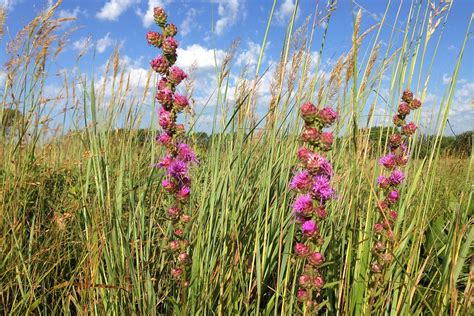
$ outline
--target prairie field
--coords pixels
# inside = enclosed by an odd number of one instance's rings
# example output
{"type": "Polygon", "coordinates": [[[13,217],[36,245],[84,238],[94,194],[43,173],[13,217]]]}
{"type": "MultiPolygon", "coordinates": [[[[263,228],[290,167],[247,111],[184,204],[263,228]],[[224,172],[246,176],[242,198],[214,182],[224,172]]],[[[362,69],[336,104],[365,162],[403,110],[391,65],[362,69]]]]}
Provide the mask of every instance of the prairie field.
{"type": "MultiPolygon", "coordinates": [[[[451,116],[460,105],[457,97],[459,73],[472,65],[472,16],[465,23],[454,64],[434,110],[426,114],[433,68],[437,65],[445,28],[451,24],[453,1],[388,1],[379,21],[368,27],[362,9],[354,0],[345,54],[331,57],[330,67],[323,68],[323,58],[311,58],[314,49],[322,57],[332,33],[332,17],[340,10],[338,1],[315,1],[313,11],[298,10],[298,0],[284,25],[281,42],[270,41],[280,51],[270,68],[264,53],[282,1],[270,2],[254,68],[237,68],[238,41],[234,41],[223,54],[213,54],[213,80],[203,81],[191,69],[179,90],[190,103],[177,120],[186,130],[166,132],[161,119],[159,74],[148,66],[138,85],[117,44],[102,68],[80,62],[88,52],[77,52],[78,71],[59,71],[61,54],[75,30],[70,18],[58,14],[67,1],[58,1],[41,10],[15,34],[6,34],[10,12],[0,4],[0,41],[7,49],[8,60],[2,60],[3,79],[0,91],[0,314],[9,315],[317,315],[472,315],[474,284],[474,162],[473,125],[461,133],[451,134],[456,127],[451,116]],[[319,109],[330,105],[338,115],[331,128],[331,150],[319,151],[332,166],[330,181],[334,194],[321,205],[328,214],[308,217],[317,221],[318,241],[306,234],[293,209],[298,193],[288,187],[296,173],[306,168],[299,159],[302,145],[318,147],[299,134],[310,127],[301,106],[309,101],[319,109]],[[421,108],[411,107],[410,121],[422,127],[410,134],[404,133],[407,162],[400,168],[404,175],[391,209],[396,213],[381,235],[377,230],[384,216],[379,203],[385,192],[377,179],[384,171],[380,158],[392,151],[393,136],[400,130],[391,121],[407,88],[421,101],[421,108]],[[190,145],[198,162],[189,165],[190,195],[184,198],[163,183],[170,171],[156,165],[173,150],[156,140],[160,134],[190,145]],[[295,244],[308,241],[323,259],[309,269],[310,257],[295,254],[295,244]],[[325,280],[309,287],[301,277],[310,269],[325,280]],[[185,217],[171,218],[169,205],[182,205],[185,217]],[[177,235],[185,255],[177,257],[171,244],[177,235]],[[196,95],[200,85],[207,85],[207,96],[196,95]],[[401,21],[384,20],[393,12],[401,21]],[[407,16],[403,20],[397,12],[402,7],[407,16]],[[50,81],[57,86],[51,93],[50,81]]],[[[178,13],[166,8],[168,22],[178,18],[178,13]]],[[[126,24],[143,33],[143,47],[148,45],[141,25],[126,24]]],[[[155,9],[153,18],[159,24],[164,13],[155,9]]],[[[160,42],[165,58],[168,47],[160,42]]],[[[163,22],[163,33],[172,33],[163,22]]]]}

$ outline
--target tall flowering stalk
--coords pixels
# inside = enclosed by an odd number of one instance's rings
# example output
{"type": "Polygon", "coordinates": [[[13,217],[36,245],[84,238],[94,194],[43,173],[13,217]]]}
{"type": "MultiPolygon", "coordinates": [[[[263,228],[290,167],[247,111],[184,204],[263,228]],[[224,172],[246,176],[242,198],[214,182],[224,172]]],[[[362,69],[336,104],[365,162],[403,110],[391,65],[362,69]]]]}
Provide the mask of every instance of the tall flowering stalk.
{"type": "Polygon", "coordinates": [[[319,230],[320,224],[327,216],[326,203],[335,197],[335,193],[330,183],[333,172],[331,164],[323,154],[317,153],[331,150],[334,135],[330,132],[324,132],[323,129],[332,126],[339,115],[329,107],[318,109],[313,103],[304,103],[299,110],[305,124],[300,137],[303,145],[297,152],[300,170],[294,175],[289,185],[290,190],[297,191],[297,197],[292,207],[296,222],[300,229],[294,248],[296,256],[304,262],[303,273],[298,277],[299,288],[297,292],[297,298],[304,303],[309,310],[318,310],[317,302],[325,282],[321,267],[325,260],[320,248],[324,241],[319,230]]]}
{"type": "Polygon", "coordinates": [[[184,141],[184,135],[185,129],[183,124],[177,124],[177,115],[188,107],[188,99],[176,91],[177,86],[188,77],[186,73],[174,64],[177,59],[176,51],[178,44],[174,37],[178,33],[175,25],[167,22],[167,15],[163,8],[158,7],[154,9],[154,20],[161,29],[161,33],[151,31],[146,34],[146,38],[149,44],[162,49],[162,54],[157,57],[150,62],[152,69],[162,76],[157,85],[156,99],[161,105],[159,112],[159,123],[163,133],[157,137],[157,141],[166,149],[166,153],[157,166],[166,170],[166,177],[162,182],[163,187],[170,197],[167,209],[167,216],[172,221],[174,238],[169,244],[169,248],[174,255],[174,265],[170,271],[173,278],[184,286],[189,285],[187,270],[191,261],[188,251],[189,243],[186,237],[186,224],[191,220],[191,216],[185,212],[190,196],[191,179],[189,173],[189,165],[197,162],[195,154],[192,150],[184,141]]]}
{"type": "Polygon", "coordinates": [[[415,132],[417,128],[413,122],[406,123],[406,119],[412,110],[415,110],[421,107],[421,103],[418,99],[414,99],[413,94],[410,90],[404,90],[402,97],[402,102],[398,105],[397,113],[393,118],[393,122],[396,127],[396,132],[389,136],[389,153],[380,159],[379,163],[383,168],[383,173],[377,178],[377,185],[380,198],[377,203],[377,208],[379,212],[378,220],[374,227],[376,239],[372,250],[373,254],[373,260],[371,266],[371,270],[373,274],[372,283],[371,304],[375,299],[375,290],[383,284],[383,273],[391,263],[393,259],[392,251],[395,238],[393,231],[393,226],[397,219],[398,215],[397,206],[400,199],[400,193],[399,188],[405,179],[405,175],[402,170],[409,160],[409,155],[407,146],[409,139],[415,132]]]}

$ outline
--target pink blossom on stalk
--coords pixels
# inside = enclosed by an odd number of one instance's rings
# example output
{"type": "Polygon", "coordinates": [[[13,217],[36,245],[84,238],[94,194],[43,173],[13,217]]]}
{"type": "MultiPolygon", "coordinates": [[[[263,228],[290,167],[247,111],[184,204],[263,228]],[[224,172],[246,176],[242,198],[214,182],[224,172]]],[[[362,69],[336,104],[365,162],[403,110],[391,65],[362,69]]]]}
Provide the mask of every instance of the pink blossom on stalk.
{"type": "Polygon", "coordinates": [[[387,200],[391,203],[392,203],[392,204],[397,202],[399,198],[399,192],[397,190],[393,190],[389,192],[387,196],[387,200]]]}
{"type": "Polygon", "coordinates": [[[312,123],[316,118],[318,114],[318,110],[316,106],[314,104],[307,102],[302,105],[300,109],[301,115],[305,122],[310,123],[312,123]]]}
{"type": "Polygon", "coordinates": [[[187,78],[187,74],[180,68],[176,66],[174,66],[169,69],[169,74],[167,79],[175,85],[177,85],[181,83],[181,81],[187,78]]]}
{"type": "Polygon", "coordinates": [[[338,117],[338,113],[331,108],[329,107],[323,107],[318,113],[318,117],[319,119],[322,123],[324,127],[326,127],[330,126],[335,122],[338,117]]]}
{"type": "Polygon", "coordinates": [[[161,27],[165,26],[165,25],[167,21],[167,15],[164,9],[160,7],[155,7],[154,10],[154,19],[157,25],[161,26],[161,27]]]}
{"type": "Polygon", "coordinates": [[[390,175],[388,179],[388,181],[392,186],[396,186],[402,183],[405,177],[402,171],[397,169],[398,170],[394,170],[390,175]]]}
{"type": "Polygon", "coordinates": [[[172,37],[169,36],[163,41],[162,46],[163,52],[168,55],[172,55],[176,53],[176,50],[178,46],[178,42],[172,37]]]}
{"type": "Polygon", "coordinates": [[[310,195],[308,194],[303,194],[305,195],[300,195],[296,200],[293,205],[293,209],[295,213],[303,214],[307,214],[311,212],[313,207],[313,201],[310,195]]]}
{"type": "Polygon", "coordinates": [[[393,209],[390,213],[390,215],[391,219],[395,221],[397,219],[398,215],[399,214],[395,211],[393,209]]]}
{"type": "Polygon", "coordinates": [[[329,181],[325,176],[321,176],[319,175],[314,178],[314,182],[312,190],[312,192],[316,198],[317,197],[320,201],[325,201],[329,199],[334,195],[334,191],[331,186],[329,181]]]}
{"type": "Polygon", "coordinates": [[[167,146],[171,143],[172,139],[172,138],[169,134],[165,133],[164,133],[160,135],[159,135],[157,139],[159,143],[165,146],[167,146]]]}
{"type": "Polygon", "coordinates": [[[415,132],[417,128],[417,126],[412,122],[411,122],[402,127],[402,134],[407,135],[413,135],[415,132]]]}
{"type": "Polygon", "coordinates": [[[171,112],[166,111],[164,108],[161,108],[159,112],[159,123],[161,127],[165,130],[169,130],[173,128],[174,124],[171,112]]]}
{"type": "Polygon", "coordinates": [[[178,157],[183,161],[187,163],[188,162],[197,162],[197,160],[195,154],[189,146],[190,145],[188,145],[184,143],[179,143],[177,147],[178,151],[178,157]]]}
{"type": "Polygon", "coordinates": [[[310,237],[314,236],[317,232],[318,231],[318,227],[314,221],[315,220],[308,220],[303,223],[302,228],[303,234],[308,237],[310,237]]]}
{"type": "Polygon", "coordinates": [[[189,103],[188,104],[188,100],[185,96],[178,94],[180,93],[175,93],[174,96],[174,101],[173,105],[179,110],[181,111],[188,107],[189,103]]]}
{"type": "Polygon", "coordinates": [[[396,165],[397,162],[396,157],[394,154],[389,154],[383,157],[379,160],[379,164],[383,166],[388,169],[393,169],[396,165]]]}
{"type": "Polygon", "coordinates": [[[384,176],[379,176],[377,180],[377,184],[383,189],[386,189],[390,187],[390,183],[389,179],[384,176]]]}
{"type": "Polygon", "coordinates": [[[312,144],[314,144],[318,142],[319,138],[319,133],[317,129],[312,127],[305,127],[301,135],[301,136],[302,141],[312,144]]]}
{"type": "Polygon", "coordinates": [[[297,299],[300,301],[304,301],[308,299],[308,291],[306,289],[300,288],[299,290],[298,288],[297,295],[297,299]]]}
{"type": "Polygon", "coordinates": [[[179,279],[182,275],[184,271],[182,270],[184,269],[178,268],[172,268],[171,273],[172,277],[176,279],[179,279]]]}
{"type": "Polygon", "coordinates": [[[321,276],[316,276],[314,279],[314,286],[318,289],[320,289],[324,287],[325,283],[325,281],[323,277],[321,276]]]}
{"type": "Polygon", "coordinates": [[[399,127],[404,125],[405,123],[404,119],[403,119],[398,115],[396,115],[393,117],[393,121],[394,125],[399,127]]]}
{"type": "Polygon", "coordinates": [[[327,151],[331,149],[333,142],[333,134],[330,132],[324,132],[320,134],[320,138],[321,148],[322,150],[327,151]]]}
{"type": "Polygon", "coordinates": [[[180,248],[180,244],[179,240],[174,240],[169,242],[168,247],[171,249],[169,250],[175,251],[179,249],[180,248]]]}
{"type": "Polygon", "coordinates": [[[303,274],[298,278],[298,282],[301,287],[306,288],[310,286],[311,281],[311,277],[309,275],[303,274]]]}
{"type": "Polygon", "coordinates": [[[312,177],[307,170],[303,170],[295,175],[291,181],[289,187],[290,189],[295,190],[305,191],[311,188],[313,180],[312,177]]]}
{"type": "Polygon", "coordinates": [[[158,83],[157,86],[157,90],[162,90],[166,88],[168,88],[168,80],[164,77],[162,77],[158,83]]]}
{"type": "Polygon", "coordinates": [[[403,116],[405,116],[409,114],[410,113],[410,109],[409,105],[405,102],[401,102],[398,108],[398,113],[403,116]]]}
{"type": "Polygon", "coordinates": [[[170,89],[166,88],[165,88],[161,90],[158,90],[156,94],[156,98],[162,105],[166,110],[170,110],[173,103],[173,93],[170,89]]]}
{"type": "Polygon", "coordinates": [[[190,192],[190,188],[186,186],[182,186],[179,191],[176,193],[178,200],[187,200],[189,198],[190,192]]]}
{"type": "Polygon", "coordinates": [[[162,159],[158,165],[161,168],[168,168],[171,164],[173,161],[173,157],[170,155],[166,155],[166,156],[162,158],[162,159]]]}
{"type": "Polygon", "coordinates": [[[402,135],[398,134],[392,134],[389,138],[389,144],[390,148],[396,148],[400,146],[403,140],[402,135]]]}
{"type": "Polygon", "coordinates": [[[310,264],[317,266],[319,266],[323,264],[324,262],[324,258],[322,254],[318,252],[313,252],[308,256],[308,260],[310,264]]]}
{"type": "Polygon", "coordinates": [[[410,104],[411,108],[415,110],[416,109],[420,108],[421,106],[421,101],[417,99],[413,99],[413,100],[410,104]]]}
{"type": "Polygon", "coordinates": [[[150,62],[152,69],[160,74],[165,75],[168,70],[169,64],[167,60],[162,56],[158,56],[150,62]]]}
{"type": "Polygon", "coordinates": [[[162,43],[163,37],[160,33],[151,31],[150,31],[148,32],[147,32],[146,36],[148,44],[152,45],[156,47],[161,47],[162,43]]]}
{"type": "Polygon", "coordinates": [[[309,247],[306,245],[302,243],[296,243],[295,248],[295,253],[300,257],[304,257],[308,255],[309,251],[309,247]]]}

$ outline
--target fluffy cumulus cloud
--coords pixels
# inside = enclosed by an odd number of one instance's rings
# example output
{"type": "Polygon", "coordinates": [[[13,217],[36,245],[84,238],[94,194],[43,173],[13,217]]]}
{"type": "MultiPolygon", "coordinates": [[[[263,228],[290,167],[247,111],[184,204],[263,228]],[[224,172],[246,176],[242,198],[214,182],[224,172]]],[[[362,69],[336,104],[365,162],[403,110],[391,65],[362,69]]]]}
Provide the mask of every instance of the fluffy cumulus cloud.
{"type": "Polygon", "coordinates": [[[261,45],[250,40],[247,44],[248,48],[240,53],[237,57],[237,62],[236,60],[237,65],[242,66],[255,66],[258,62],[258,58],[260,54],[261,49],[261,45]]]}
{"type": "MultiPolygon", "coordinates": [[[[291,15],[292,15],[295,8],[296,4],[294,0],[284,0],[283,2],[277,10],[275,15],[277,20],[279,23],[283,23],[287,21],[291,15]]],[[[297,14],[299,13],[298,9],[297,14]]]]}
{"type": "Polygon", "coordinates": [[[194,44],[183,48],[178,48],[177,51],[178,56],[177,63],[178,66],[186,70],[192,68],[196,68],[196,72],[205,72],[214,70],[216,59],[218,65],[221,63],[226,53],[222,50],[209,49],[198,44],[194,44]]]}
{"type": "Polygon", "coordinates": [[[179,31],[180,35],[186,36],[186,35],[190,33],[192,29],[198,27],[197,23],[195,19],[198,13],[196,9],[192,8],[191,8],[187,10],[185,18],[180,25],[179,31]]]}
{"type": "Polygon", "coordinates": [[[244,11],[242,7],[242,2],[239,2],[239,0],[212,0],[212,2],[218,4],[218,15],[219,17],[215,25],[215,30],[216,34],[220,35],[222,34],[240,18],[244,15],[244,11]]]}
{"type": "Polygon", "coordinates": [[[134,4],[138,3],[140,0],[108,0],[96,15],[96,17],[102,20],[106,20],[117,21],[120,15],[130,8],[134,4]]]}
{"type": "Polygon", "coordinates": [[[108,32],[104,37],[99,39],[96,44],[97,51],[98,53],[102,53],[106,51],[105,50],[113,44],[113,41],[111,37],[110,36],[110,32],[108,32]]]}
{"type": "Polygon", "coordinates": [[[91,43],[91,39],[86,37],[82,37],[77,40],[73,42],[73,48],[78,51],[81,52],[88,50],[88,47],[89,49],[91,43]]]}
{"type": "Polygon", "coordinates": [[[59,10],[58,15],[59,18],[74,18],[76,19],[81,11],[79,6],[77,6],[72,10],[63,9],[59,10]]]}

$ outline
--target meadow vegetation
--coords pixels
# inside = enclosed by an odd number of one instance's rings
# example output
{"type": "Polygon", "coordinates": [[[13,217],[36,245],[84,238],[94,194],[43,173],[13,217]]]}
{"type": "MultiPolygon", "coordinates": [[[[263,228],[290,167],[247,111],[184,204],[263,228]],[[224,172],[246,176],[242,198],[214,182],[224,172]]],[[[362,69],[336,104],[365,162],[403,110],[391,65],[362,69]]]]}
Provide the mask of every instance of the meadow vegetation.
{"type": "MultiPolygon", "coordinates": [[[[145,90],[138,94],[117,49],[105,68],[102,82],[94,81],[94,76],[58,74],[64,84],[56,98],[46,98],[45,83],[53,75],[48,71],[63,48],[70,30],[62,25],[69,20],[54,17],[60,1],[31,21],[8,46],[11,59],[4,65],[8,75],[0,96],[0,304],[1,314],[77,314],[292,315],[307,313],[295,296],[303,263],[296,259],[293,248],[298,231],[291,208],[295,195],[287,189],[297,164],[296,153],[300,143],[298,136],[302,126],[297,112],[301,104],[308,101],[337,108],[340,118],[334,127],[337,138],[328,155],[334,169],[333,185],[338,197],[328,203],[328,216],[322,224],[325,284],[319,314],[332,315],[469,315],[472,311],[474,271],[473,243],[474,235],[473,167],[474,163],[472,132],[454,140],[444,137],[459,72],[470,25],[437,114],[435,135],[414,134],[409,145],[411,158],[405,169],[406,183],[400,188],[399,219],[394,228],[393,262],[384,275],[385,282],[375,290],[375,301],[370,301],[372,250],[377,199],[376,180],[382,169],[376,161],[387,151],[388,135],[394,131],[390,125],[377,126],[376,107],[393,114],[403,90],[409,87],[423,102],[445,24],[449,22],[450,2],[414,1],[405,20],[403,45],[380,44],[380,32],[388,30],[394,34],[397,30],[381,22],[366,30],[360,30],[361,12],[354,12],[351,50],[337,58],[331,71],[322,73],[319,64],[311,65],[310,48],[317,45],[322,56],[326,37],[331,36],[331,16],[338,7],[334,0],[319,14],[308,18],[307,23],[297,29],[295,11],[289,24],[279,60],[272,71],[262,70],[261,57],[254,76],[240,78],[234,97],[228,94],[235,47],[230,47],[226,58],[216,62],[216,84],[213,96],[203,106],[216,109],[211,135],[197,132],[200,113],[193,108],[186,114],[187,140],[195,148],[200,164],[192,169],[191,221],[187,224],[191,258],[189,285],[185,289],[170,276],[171,253],[167,247],[173,232],[163,204],[165,193],[160,185],[165,173],[154,166],[165,153],[155,141],[157,134],[157,106],[153,100],[156,76],[150,70],[145,90]],[[271,76],[271,99],[269,104],[259,104],[258,92],[263,76],[271,76]],[[389,95],[380,98],[383,77],[388,76],[389,95]],[[324,28],[324,38],[312,38],[315,26],[324,28]],[[152,116],[150,126],[143,126],[144,118],[152,116]],[[257,106],[266,108],[264,115],[257,115],[257,106]],[[49,126],[59,120],[63,125],[49,126]]],[[[398,1],[390,1],[387,10],[398,10],[398,1]]],[[[270,28],[274,11],[270,12],[267,33],[270,28]]],[[[192,88],[187,86],[188,97],[192,100],[192,88]]],[[[417,122],[422,118],[418,112],[413,119],[417,122]]]]}

